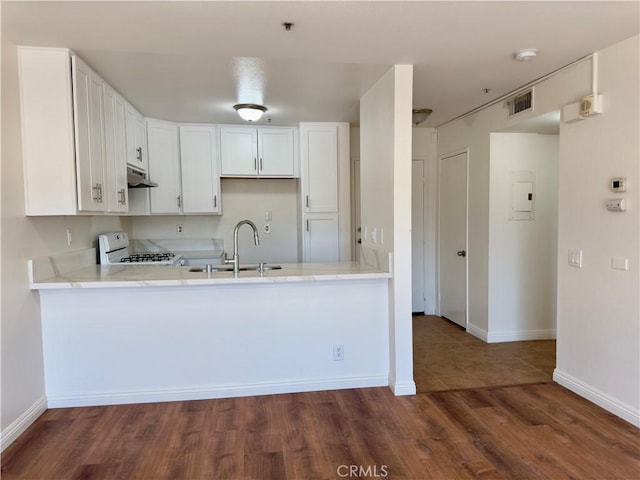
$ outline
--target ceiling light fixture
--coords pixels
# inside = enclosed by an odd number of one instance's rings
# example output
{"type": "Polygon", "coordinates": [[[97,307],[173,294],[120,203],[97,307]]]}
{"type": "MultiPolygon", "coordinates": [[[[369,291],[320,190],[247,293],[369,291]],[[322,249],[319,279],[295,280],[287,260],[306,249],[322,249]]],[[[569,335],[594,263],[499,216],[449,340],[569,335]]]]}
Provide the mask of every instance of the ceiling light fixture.
{"type": "Polygon", "coordinates": [[[537,55],[537,49],[520,49],[513,54],[513,60],[520,62],[527,62],[533,60],[537,55]]]}
{"type": "Polygon", "coordinates": [[[432,109],[424,108],[420,108],[422,109],[413,109],[412,112],[412,121],[415,126],[419,126],[418,125],[426,120],[432,112],[432,109]]]}
{"type": "Polygon", "coordinates": [[[260,119],[264,112],[266,112],[267,108],[261,105],[253,104],[236,104],[233,108],[237,111],[239,115],[243,120],[252,122],[260,119]]]}

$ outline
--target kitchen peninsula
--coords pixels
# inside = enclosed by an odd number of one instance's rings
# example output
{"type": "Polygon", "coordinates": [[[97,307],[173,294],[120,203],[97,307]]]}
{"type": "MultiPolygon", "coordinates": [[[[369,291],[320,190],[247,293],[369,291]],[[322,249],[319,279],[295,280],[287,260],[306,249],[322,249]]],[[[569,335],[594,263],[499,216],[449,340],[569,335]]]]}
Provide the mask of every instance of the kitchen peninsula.
{"type": "Polygon", "coordinates": [[[46,390],[49,407],[83,406],[199,399],[389,385],[388,269],[351,263],[319,264],[284,264],[280,270],[209,273],[189,271],[189,267],[143,266],[95,266],[95,250],[90,250],[31,262],[31,288],[40,292],[46,390]]]}

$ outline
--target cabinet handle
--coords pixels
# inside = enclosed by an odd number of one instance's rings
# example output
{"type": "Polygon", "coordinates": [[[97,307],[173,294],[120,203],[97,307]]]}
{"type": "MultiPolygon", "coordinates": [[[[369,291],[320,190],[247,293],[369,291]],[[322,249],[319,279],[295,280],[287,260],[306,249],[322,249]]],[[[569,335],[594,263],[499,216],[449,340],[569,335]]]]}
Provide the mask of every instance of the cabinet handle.
{"type": "Polygon", "coordinates": [[[96,185],[92,187],[93,194],[92,195],[92,200],[96,202],[98,202],[100,201],[99,194],[99,184],[96,184],[96,185]]]}
{"type": "Polygon", "coordinates": [[[103,203],[103,193],[102,184],[98,183],[100,184],[97,184],[98,188],[98,201],[99,203],[103,203]]]}
{"type": "Polygon", "coordinates": [[[309,195],[306,195],[306,208],[309,208],[309,195]]]}
{"type": "Polygon", "coordinates": [[[137,151],[136,158],[137,160],[142,161],[142,147],[138,147],[137,149],[136,147],[136,153],[137,151]]]}
{"type": "Polygon", "coordinates": [[[310,230],[309,221],[307,218],[306,223],[306,231],[309,232],[310,230]]]}
{"type": "Polygon", "coordinates": [[[254,157],[254,169],[257,173],[258,170],[257,165],[257,158],[254,157]]]}
{"type": "Polygon", "coordinates": [[[181,195],[178,195],[177,198],[177,204],[178,208],[181,208],[181,195]]]}
{"type": "Polygon", "coordinates": [[[214,195],[213,199],[214,207],[215,208],[217,208],[217,195],[214,195]]]}
{"type": "Polygon", "coordinates": [[[264,159],[260,158],[259,169],[260,172],[262,172],[263,168],[263,160],[264,159]]]}

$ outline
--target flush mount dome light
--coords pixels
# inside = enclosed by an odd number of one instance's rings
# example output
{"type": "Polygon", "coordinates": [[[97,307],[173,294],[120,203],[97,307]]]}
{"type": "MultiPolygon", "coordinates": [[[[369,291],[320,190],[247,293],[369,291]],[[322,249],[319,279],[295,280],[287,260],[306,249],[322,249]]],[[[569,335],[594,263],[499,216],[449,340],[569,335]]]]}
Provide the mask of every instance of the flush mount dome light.
{"type": "Polygon", "coordinates": [[[236,104],[233,108],[237,111],[239,115],[243,120],[250,121],[256,121],[260,119],[263,113],[267,111],[267,108],[261,105],[253,104],[236,104]]]}
{"type": "Polygon", "coordinates": [[[432,112],[432,109],[425,108],[422,108],[418,109],[413,109],[412,112],[412,121],[415,126],[417,126],[428,118],[432,112]]]}
{"type": "Polygon", "coordinates": [[[533,60],[537,55],[537,49],[523,49],[516,51],[513,55],[513,60],[520,62],[527,62],[533,60]]]}

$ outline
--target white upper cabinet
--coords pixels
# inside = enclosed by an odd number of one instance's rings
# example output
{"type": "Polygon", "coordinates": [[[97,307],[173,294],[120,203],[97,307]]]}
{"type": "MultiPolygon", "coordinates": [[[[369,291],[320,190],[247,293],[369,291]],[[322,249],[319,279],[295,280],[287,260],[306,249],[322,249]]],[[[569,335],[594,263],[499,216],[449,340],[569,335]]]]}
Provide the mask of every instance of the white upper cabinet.
{"type": "Polygon", "coordinates": [[[180,156],[182,187],[182,210],[184,214],[213,213],[220,213],[220,184],[217,135],[216,127],[201,125],[181,125],[179,129],[180,135],[180,156]]]}
{"type": "Polygon", "coordinates": [[[294,177],[294,161],[295,157],[294,146],[294,129],[288,128],[258,128],[258,172],[260,176],[283,176],[294,177]]]}
{"type": "Polygon", "coordinates": [[[150,179],[159,185],[150,189],[150,210],[152,214],[180,214],[182,210],[182,201],[180,167],[179,132],[178,125],[170,122],[152,119],[147,119],[147,137],[149,152],[149,161],[148,170],[150,179]]]}
{"type": "Polygon", "coordinates": [[[220,132],[221,176],[250,177],[294,177],[298,175],[296,165],[296,129],[288,127],[264,127],[222,126],[220,132]]]}
{"type": "Polygon", "coordinates": [[[131,105],[127,102],[125,106],[126,150],[126,163],[131,166],[146,173],[148,164],[148,157],[146,149],[145,124],[144,117],[131,105]]]}
{"type": "Polygon", "coordinates": [[[258,172],[257,129],[250,127],[221,127],[220,131],[221,173],[225,176],[256,176],[258,172]]]}
{"type": "Polygon", "coordinates": [[[338,212],[338,131],[336,125],[308,124],[302,124],[300,130],[301,142],[301,169],[303,204],[304,212],[338,212]]]}
{"type": "Polygon", "coordinates": [[[126,157],[125,100],[80,58],[67,48],[18,47],[19,76],[21,108],[26,215],[66,215],[127,212],[128,205],[126,175],[126,157]]]}
{"type": "Polygon", "coordinates": [[[123,213],[128,211],[128,194],[126,168],[125,123],[125,108],[124,99],[108,85],[104,83],[103,88],[104,114],[105,164],[108,188],[107,192],[107,212],[114,213],[123,213]]]}
{"type": "Polygon", "coordinates": [[[150,189],[150,214],[221,214],[221,207],[217,128],[210,125],[182,125],[155,119],[147,119],[148,163],[149,178],[159,186],[150,189]]]}
{"type": "Polygon", "coordinates": [[[71,55],[72,60],[75,124],[78,205],[78,211],[97,212],[106,211],[106,185],[105,181],[104,146],[103,107],[102,97],[103,91],[103,81],[93,70],[76,55],[71,55]]]}
{"type": "Polygon", "coordinates": [[[75,215],[81,213],[104,213],[107,209],[107,200],[111,188],[105,176],[105,144],[103,92],[104,81],[83,61],[67,49],[32,47],[18,47],[19,74],[25,192],[25,214],[30,215],[75,215]]]}

